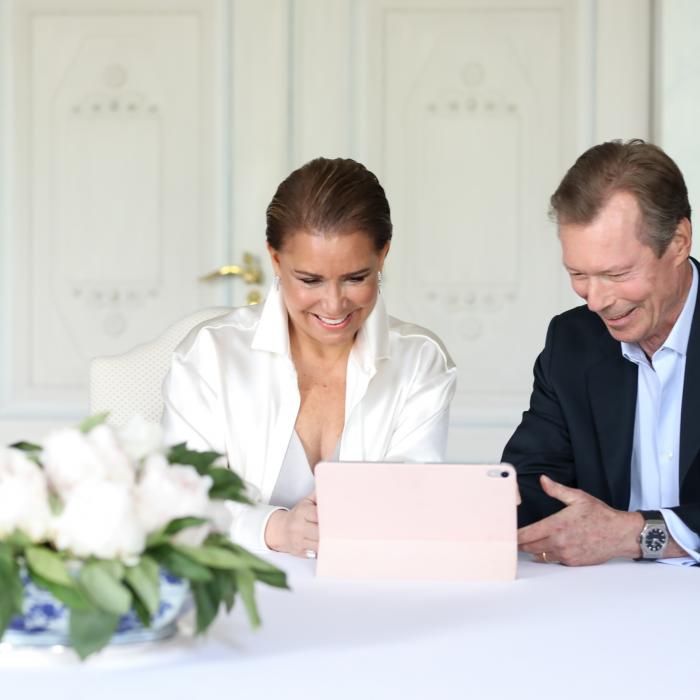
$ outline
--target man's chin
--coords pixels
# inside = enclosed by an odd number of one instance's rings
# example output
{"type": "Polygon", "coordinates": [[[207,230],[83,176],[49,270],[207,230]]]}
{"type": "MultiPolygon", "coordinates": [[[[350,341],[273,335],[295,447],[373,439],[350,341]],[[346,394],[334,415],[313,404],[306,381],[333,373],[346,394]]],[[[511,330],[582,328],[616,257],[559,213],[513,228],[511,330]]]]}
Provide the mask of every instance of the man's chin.
{"type": "Polygon", "coordinates": [[[624,342],[630,344],[638,344],[642,337],[639,332],[632,329],[614,329],[607,326],[607,330],[614,339],[619,342],[624,342]]]}

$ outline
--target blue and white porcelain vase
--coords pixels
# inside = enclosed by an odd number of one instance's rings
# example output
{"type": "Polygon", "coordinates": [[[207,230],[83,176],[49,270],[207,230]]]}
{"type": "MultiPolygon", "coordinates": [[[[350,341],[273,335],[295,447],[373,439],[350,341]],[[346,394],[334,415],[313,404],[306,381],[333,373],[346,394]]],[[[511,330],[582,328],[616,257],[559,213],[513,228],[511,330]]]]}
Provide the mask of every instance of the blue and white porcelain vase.
{"type": "MultiPolygon", "coordinates": [[[[70,646],[69,635],[69,619],[70,609],[46,590],[37,586],[25,572],[22,576],[24,588],[23,614],[12,619],[2,639],[14,646],[29,646],[42,647],[58,645],[63,646],[70,646]]],[[[171,575],[165,570],[160,571],[160,602],[158,610],[152,619],[150,627],[145,627],[133,610],[120,618],[116,631],[110,644],[142,643],[161,640],[173,635],[177,629],[177,620],[189,607],[189,582],[171,575]]]]}

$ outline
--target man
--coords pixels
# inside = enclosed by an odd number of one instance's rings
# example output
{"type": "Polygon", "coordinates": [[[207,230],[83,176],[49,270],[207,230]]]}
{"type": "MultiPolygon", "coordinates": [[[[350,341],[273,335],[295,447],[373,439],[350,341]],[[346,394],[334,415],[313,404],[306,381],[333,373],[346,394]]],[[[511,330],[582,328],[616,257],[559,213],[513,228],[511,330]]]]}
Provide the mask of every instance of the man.
{"type": "Polygon", "coordinates": [[[504,450],[503,461],[515,464],[523,503],[519,509],[519,548],[546,562],[580,565],[601,563],[617,556],[648,559],[690,556],[700,562],[700,306],[698,302],[698,262],[690,258],[691,238],[690,208],[683,176],[673,161],[659,148],[636,139],[627,143],[616,141],[592,147],[574,163],[551,198],[551,211],[558,224],[564,264],[574,289],[587,303],[551,320],[544,349],[536,361],[530,408],[504,450]]]}

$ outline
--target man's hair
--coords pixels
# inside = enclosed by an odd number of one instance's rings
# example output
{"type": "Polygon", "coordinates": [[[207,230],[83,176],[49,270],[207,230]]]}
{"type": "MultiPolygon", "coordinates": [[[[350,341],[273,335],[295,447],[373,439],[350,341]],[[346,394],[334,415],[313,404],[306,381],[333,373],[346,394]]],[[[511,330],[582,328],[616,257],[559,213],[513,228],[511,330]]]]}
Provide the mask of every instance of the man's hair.
{"type": "Polygon", "coordinates": [[[566,174],[550,200],[550,214],[558,224],[590,224],[613,195],[619,192],[626,192],[634,196],[641,210],[643,221],[640,240],[651,247],[659,258],[663,255],[674,235],[678,224],[684,217],[690,220],[691,210],[683,175],[673,160],[658,147],[638,139],[628,141],[614,140],[592,147],[580,156],[566,174]]]}
{"type": "Polygon", "coordinates": [[[376,176],[361,164],[351,159],[338,159],[316,158],[293,172],[280,184],[267,210],[266,239],[272,248],[278,251],[282,248],[287,237],[300,231],[321,235],[336,235],[360,231],[368,235],[377,251],[382,249],[392,238],[392,225],[389,205],[384,191],[376,176]]]}

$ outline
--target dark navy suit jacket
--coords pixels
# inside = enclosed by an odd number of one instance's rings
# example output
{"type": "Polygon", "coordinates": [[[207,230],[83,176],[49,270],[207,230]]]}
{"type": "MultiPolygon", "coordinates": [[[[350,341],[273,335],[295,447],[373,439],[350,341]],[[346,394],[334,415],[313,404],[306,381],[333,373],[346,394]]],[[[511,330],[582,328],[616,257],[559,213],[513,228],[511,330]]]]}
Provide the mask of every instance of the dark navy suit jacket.
{"type": "MultiPolygon", "coordinates": [[[[544,473],[560,483],[582,489],[617,509],[628,510],[630,495],[631,463],[637,392],[637,366],[622,357],[620,342],[614,340],[599,317],[583,305],[555,317],[549,324],[545,346],[534,366],[534,384],[529,408],[505,448],[502,459],[516,466],[522,501],[518,514],[519,525],[523,526],[552,514],[564,506],[560,502],[547,496],[540,487],[538,477],[544,473]]],[[[671,508],[694,531],[700,533],[700,293],[694,312],[687,352],[682,403],[679,461],[680,505],[671,508]]]]}

